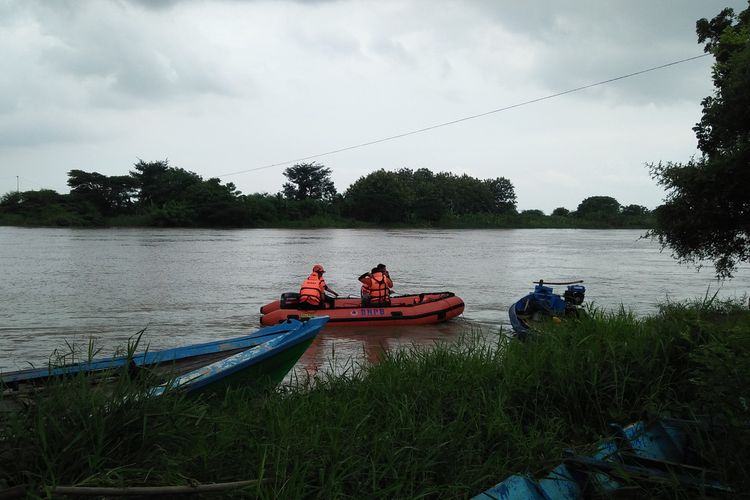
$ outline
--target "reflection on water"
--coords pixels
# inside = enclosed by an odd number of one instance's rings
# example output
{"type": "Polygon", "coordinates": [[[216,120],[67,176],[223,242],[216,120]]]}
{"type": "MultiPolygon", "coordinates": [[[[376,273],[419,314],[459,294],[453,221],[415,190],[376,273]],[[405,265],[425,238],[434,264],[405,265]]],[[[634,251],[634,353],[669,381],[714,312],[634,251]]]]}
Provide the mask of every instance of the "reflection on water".
{"type": "Polygon", "coordinates": [[[471,332],[471,325],[461,317],[456,320],[432,326],[428,325],[403,326],[385,329],[372,327],[343,327],[329,328],[316,338],[287,379],[291,380],[295,377],[302,379],[307,376],[315,377],[322,373],[345,373],[358,370],[363,366],[376,363],[381,360],[385,351],[414,346],[427,347],[439,342],[456,340],[460,335],[471,332]]]}
{"type": "Polygon", "coordinates": [[[713,279],[710,266],[700,272],[679,265],[651,241],[640,239],[641,230],[338,230],[33,229],[0,227],[0,369],[23,368],[26,362],[44,365],[53,349],[65,350],[66,342],[85,345],[93,337],[106,353],[146,327],[144,338],[152,350],[246,334],[259,326],[260,306],[297,287],[315,262],[325,264],[329,285],[343,295],[359,296],[358,276],[380,262],[387,264],[395,283],[395,293],[406,294],[428,291],[454,291],[467,305],[462,319],[435,326],[370,329],[325,328],[297,368],[324,369],[333,356],[335,362],[376,360],[381,350],[410,344],[428,345],[435,340],[454,337],[466,325],[494,334],[507,327],[507,307],[531,289],[533,280],[586,280],[587,300],[610,310],[623,305],[640,315],[653,312],[660,301],[701,297],[720,288],[720,296],[741,297],[750,290],[750,272],[745,268],[723,286],[713,279]]]}

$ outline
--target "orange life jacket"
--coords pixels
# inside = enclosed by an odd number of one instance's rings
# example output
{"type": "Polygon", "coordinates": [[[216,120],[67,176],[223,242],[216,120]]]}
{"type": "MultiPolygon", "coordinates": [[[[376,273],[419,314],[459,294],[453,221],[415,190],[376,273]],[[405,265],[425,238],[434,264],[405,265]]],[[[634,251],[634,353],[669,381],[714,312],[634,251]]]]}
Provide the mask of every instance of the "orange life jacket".
{"type": "Polygon", "coordinates": [[[318,273],[312,272],[301,285],[299,296],[299,301],[302,302],[317,306],[321,304],[324,292],[325,282],[322,278],[318,276],[318,273]]]}
{"type": "Polygon", "coordinates": [[[390,288],[392,285],[392,280],[383,273],[379,271],[371,274],[369,290],[370,288],[371,304],[386,304],[390,302],[390,288]]]}

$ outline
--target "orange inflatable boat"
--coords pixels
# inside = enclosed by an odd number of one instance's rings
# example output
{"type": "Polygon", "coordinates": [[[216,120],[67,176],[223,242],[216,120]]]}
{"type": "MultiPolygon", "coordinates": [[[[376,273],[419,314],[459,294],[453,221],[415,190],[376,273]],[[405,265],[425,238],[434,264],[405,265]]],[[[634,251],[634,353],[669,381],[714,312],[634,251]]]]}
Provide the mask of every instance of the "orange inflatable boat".
{"type": "Polygon", "coordinates": [[[283,293],[280,299],[265,305],[260,308],[262,325],[274,325],[289,319],[304,319],[319,316],[330,316],[327,326],[386,326],[424,324],[443,322],[460,315],[464,309],[464,301],[451,292],[435,292],[391,297],[391,304],[387,306],[363,306],[359,298],[335,298],[335,307],[322,309],[298,309],[298,293],[283,293]]]}

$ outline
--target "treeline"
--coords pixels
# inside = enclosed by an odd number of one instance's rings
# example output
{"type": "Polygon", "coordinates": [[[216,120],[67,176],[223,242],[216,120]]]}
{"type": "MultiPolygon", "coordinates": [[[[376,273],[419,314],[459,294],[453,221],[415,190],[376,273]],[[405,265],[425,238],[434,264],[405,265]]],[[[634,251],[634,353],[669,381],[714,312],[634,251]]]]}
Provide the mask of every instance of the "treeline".
{"type": "Polygon", "coordinates": [[[344,227],[371,226],[492,227],[651,227],[652,215],[646,207],[636,205],[622,206],[613,197],[601,196],[586,198],[573,212],[560,206],[549,216],[538,209],[518,212],[513,184],[507,178],[483,179],[443,172],[436,174],[427,169],[387,171],[381,169],[360,178],[342,194],[338,193],[330,177],[331,169],[316,163],[297,164],[283,171],[287,181],[277,194],[260,193],[242,194],[232,182],[223,183],[217,178],[204,179],[196,173],[172,166],[166,161],[152,162],[139,161],[128,175],[112,176],[78,170],[68,172],[69,195],[50,190],[12,192],[0,197],[0,224],[9,225],[94,227],[99,226],[214,227],[344,227]]]}

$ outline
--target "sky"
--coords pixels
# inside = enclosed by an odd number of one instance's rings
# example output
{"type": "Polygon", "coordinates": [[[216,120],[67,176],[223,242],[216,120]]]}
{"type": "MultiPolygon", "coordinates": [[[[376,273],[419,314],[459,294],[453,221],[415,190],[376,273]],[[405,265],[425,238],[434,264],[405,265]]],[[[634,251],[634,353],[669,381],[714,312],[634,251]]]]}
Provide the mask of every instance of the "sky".
{"type": "MultiPolygon", "coordinates": [[[[199,0],[0,0],[0,193],[46,188],[67,194],[67,172],[73,169],[125,176],[137,161],[168,160],[170,165],[235,184],[243,193],[277,193],[286,180],[282,171],[297,160],[497,110],[704,53],[695,35],[695,21],[714,17],[726,6],[739,12],[748,6],[747,0],[615,0],[542,0],[526,2],[507,0],[323,1],[199,0]]],[[[701,100],[712,93],[711,57],[705,57],[598,86],[391,140],[308,159],[330,167],[337,191],[343,192],[358,179],[378,169],[423,168],[484,179],[506,177],[514,184],[519,210],[564,207],[573,210],[589,196],[613,196],[623,205],[659,206],[666,195],[650,176],[647,164],[662,161],[684,162],[700,154],[692,127],[701,119],[701,100]]]]}

